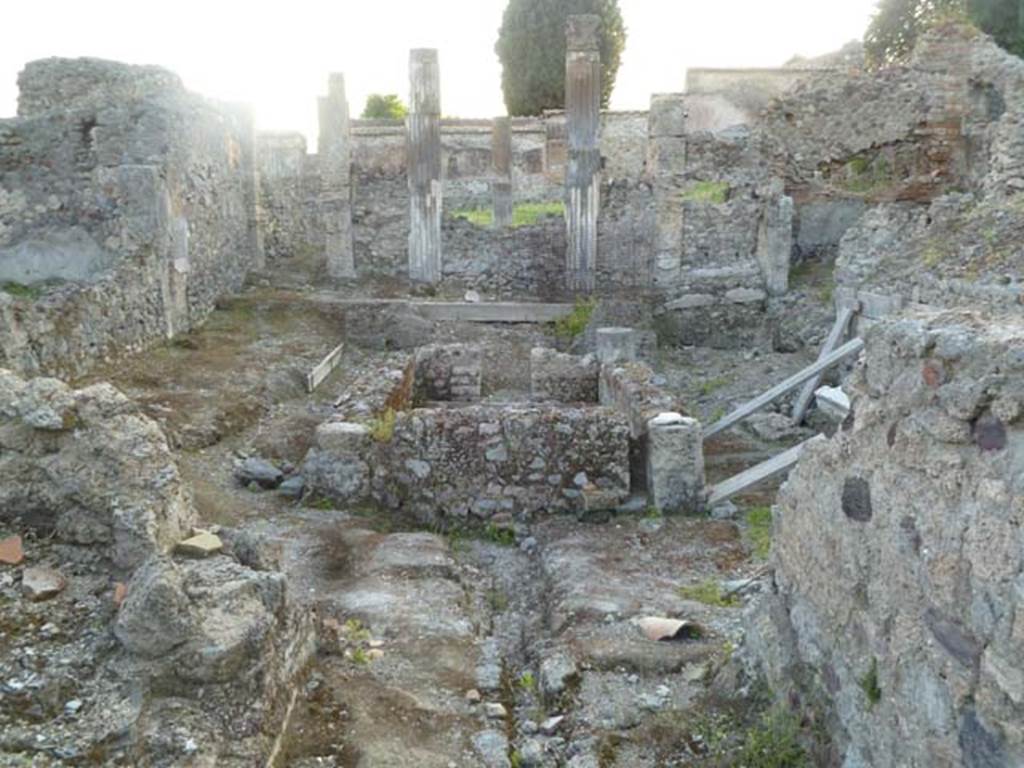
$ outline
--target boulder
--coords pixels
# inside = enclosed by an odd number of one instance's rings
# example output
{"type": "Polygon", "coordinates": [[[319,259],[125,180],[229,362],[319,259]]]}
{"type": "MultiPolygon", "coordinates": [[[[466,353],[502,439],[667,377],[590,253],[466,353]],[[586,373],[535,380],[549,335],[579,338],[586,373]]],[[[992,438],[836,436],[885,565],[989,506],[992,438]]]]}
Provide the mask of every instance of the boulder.
{"type": "Polygon", "coordinates": [[[109,384],[99,383],[77,391],[54,378],[23,379],[0,368],[0,478],[0,520],[17,516],[32,526],[72,544],[98,545],[117,567],[132,569],[156,552],[166,552],[191,531],[196,516],[190,498],[160,427],[130,400],[109,384]]]}

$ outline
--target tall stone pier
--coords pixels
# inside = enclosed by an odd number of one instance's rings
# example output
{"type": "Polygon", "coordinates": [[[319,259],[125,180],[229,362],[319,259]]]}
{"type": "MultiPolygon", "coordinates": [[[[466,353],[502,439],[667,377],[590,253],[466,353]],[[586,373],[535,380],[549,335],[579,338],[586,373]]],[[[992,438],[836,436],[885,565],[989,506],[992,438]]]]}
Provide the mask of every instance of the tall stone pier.
{"type": "Polygon", "coordinates": [[[494,177],[492,183],[493,207],[493,222],[495,227],[504,227],[511,226],[513,219],[513,205],[511,163],[512,148],[511,139],[511,121],[509,117],[496,117],[493,122],[492,135],[492,161],[494,177]]]}
{"type": "Polygon", "coordinates": [[[599,115],[601,94],[599,42],[600,17],[592,14],[568,16],[566,29],[567,43],[565,102],[567,125],[568,153],[565,181],[565,196],[567,231],[566,279],[568,290],[578,293],[588,293],[594,289],[597,248],[597,225],[600,183],[599,115]]]}
{"type": "Polygon", "coordinates": [[[436,49],[413,49],[410,53],[410,108],[406,121],[406,137],[409,190],[410,194],[409,275],[412,281],[434,284],[441,279],[441,234],[442,192],[440,124],[440,85],[438,53],[436,49]]]}
{"type": "Polygon", "coordinates": [[[330,73],[328,81],[328,95],[319,99],[319,128],[318,153],[321,175],[321,186],[318,204],[324,234],[327,272],[332,278],[355,278],[351,213],[351,180],[350,176],[351,150],[350,120],[343,73],[330,73]]]}

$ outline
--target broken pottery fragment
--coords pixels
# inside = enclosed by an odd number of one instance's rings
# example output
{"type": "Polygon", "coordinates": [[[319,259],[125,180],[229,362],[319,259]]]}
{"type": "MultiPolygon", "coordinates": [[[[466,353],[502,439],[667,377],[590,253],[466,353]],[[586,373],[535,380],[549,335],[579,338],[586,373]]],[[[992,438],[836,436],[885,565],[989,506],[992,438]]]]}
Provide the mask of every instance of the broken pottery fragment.
{"type": "Polygon", "coordinates": [[[700,625],[693,622],[663,617],[642,617],[634,621],[648,639],[654,641],[673,641],[693,639],[698,639],[704,635],[704,631],[700,625]]]}

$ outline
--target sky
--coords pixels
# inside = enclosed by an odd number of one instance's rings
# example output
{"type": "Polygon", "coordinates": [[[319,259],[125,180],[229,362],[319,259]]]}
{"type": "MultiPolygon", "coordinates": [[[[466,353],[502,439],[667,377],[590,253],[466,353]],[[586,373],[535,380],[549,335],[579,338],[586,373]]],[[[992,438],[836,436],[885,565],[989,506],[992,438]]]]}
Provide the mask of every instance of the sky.
{"type": "MultiPolygon", "coordinates": [[[[505,113],[500,90],[500,67],[493,49],[506,0],[293,0],[273,2],[222,0],[38,0],[4,8],[0,33],[0,118],[15,115],[17,74],[26,61],[51,56],[91,56],[166,67],[180,75],[189,89],[215,98],[252,104],[258,129],[302,131],[312,143],[316,133],[316,96],[326,91],[327,72],[344,71],[351,112],[357,117],[369,93],[396,93],[406,100],[408,49],[436,46],[440,56],[443,114],[453,117],[490,117],[505,113]]],[[[832,51],[862,35],[877,0],[619,0],[628,36],[611,105],[612,109],[647,109],[651,93],[682,91],[687,67],[777,67],[794,55],[813,56],[832,51]]]]}

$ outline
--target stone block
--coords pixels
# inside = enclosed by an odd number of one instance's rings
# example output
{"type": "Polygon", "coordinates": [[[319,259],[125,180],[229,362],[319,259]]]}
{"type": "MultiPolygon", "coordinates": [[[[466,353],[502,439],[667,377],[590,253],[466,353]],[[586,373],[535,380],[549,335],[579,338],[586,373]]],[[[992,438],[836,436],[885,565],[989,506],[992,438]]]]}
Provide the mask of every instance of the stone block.
{"type": "Polygon", "coordinates": [[[681,137],[685,135],[686,127],[686,101],[683,93],[664,93],[662,94],[652,94],[648,119],[648,133],[650,137],[681,137]]]}
{"type": "Polygon", "coordinates": [[[326,422],[317,427],[315,437],[316,445],[322,450],[337,455],[362,456],[370,444],[371,440],[370,430],[364,425],[351,422],[326,422]]]}
{"type": "Polygon", "coordinates": [[[605,327],[596,330],[597,355],[601,364],[610,365],[636,361],[636,335],[634,329],[623,327],[605,327]]]}
{"type": "Polygon", "coordinates": [[[652,506],[663,513],[686,512],[700,511],[703,501],[704,478],[703,437],[699,421],[673,412],[665,412],[648,421],[647,468],[648,496],[652,506]]]}

